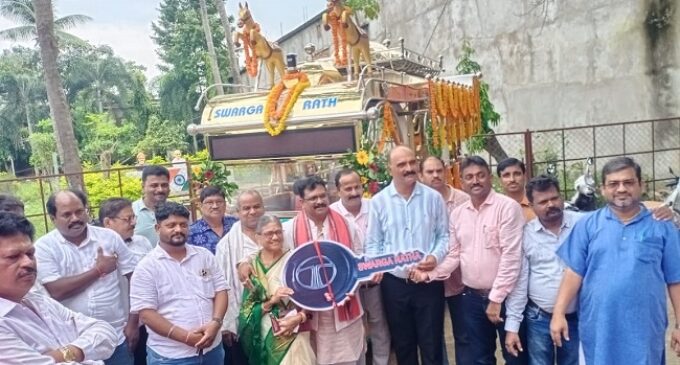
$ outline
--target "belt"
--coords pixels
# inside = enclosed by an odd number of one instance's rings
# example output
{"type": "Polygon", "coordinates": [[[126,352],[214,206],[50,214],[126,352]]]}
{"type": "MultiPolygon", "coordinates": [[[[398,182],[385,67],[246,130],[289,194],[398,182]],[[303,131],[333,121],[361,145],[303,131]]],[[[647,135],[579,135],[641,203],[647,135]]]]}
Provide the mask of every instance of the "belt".
{"type": "Polygon", "coordinates": [[[466,286],[464,292],[474,294],[483,298],[488,299],[491,289],[477,289],[466,286]]]}
{"type": "MultiPolygon", "coordinates": [[[[541,314],[548,317],[552,317],[552,313],[546,311],[539,307],[536,303],[531,300],[529,300],[527,306],[538,311],[541,314]]],[[[575,312],[569,313],[565,315],[565,318],[569,321],[578,320],[578,315],[576,311],[575,312]]]]}

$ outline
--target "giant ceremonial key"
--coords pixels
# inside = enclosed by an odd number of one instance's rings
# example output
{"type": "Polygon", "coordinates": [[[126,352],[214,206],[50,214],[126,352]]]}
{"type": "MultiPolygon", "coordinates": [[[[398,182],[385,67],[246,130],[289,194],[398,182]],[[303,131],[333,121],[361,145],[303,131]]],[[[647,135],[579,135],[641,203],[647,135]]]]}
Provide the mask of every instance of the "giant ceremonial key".
{"type": "Polygon", "coordinates": [[[421,261],[425,256],[423,252],[417,250],[384,255],[373,257],[358,257],[344,245],[330,241],[318,241],[304,244],[294,250],[285,265],[284,270],[283,285],[295,291],[290,299],[299,306],[312,311],[322,311],[331,309],[336,305],[346,300],[349,293],[353,293],[361,281],[369,281],[374,273],[388,272],[396,268],[416,264],[421,261]]]}

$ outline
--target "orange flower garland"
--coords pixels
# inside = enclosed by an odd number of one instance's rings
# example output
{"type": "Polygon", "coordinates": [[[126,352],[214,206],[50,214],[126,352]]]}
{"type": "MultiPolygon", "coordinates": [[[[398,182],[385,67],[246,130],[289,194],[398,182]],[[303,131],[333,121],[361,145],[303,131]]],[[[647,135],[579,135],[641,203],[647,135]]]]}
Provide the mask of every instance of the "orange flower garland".
{"type": "Polygon", "coordinates": [[[432,79],[428,80],[429,103],[431,119],[432,137],[432,143],[434,147],[439,147],[439,131],[437,107],[437,101],[435,93],[435,85],[432,79]]]}
{"type": "Polygon", "coordinates": [[[397,145],[401,144],[399,136],[396,129],[396,126],[393,115],[392,106],[390,102],[386,101],[384,105],[383,116],[383,126],[382,130],[381,135],[378,142],[377,149],[378,152],[382,153],[385,145],[388,139],[390,139],[396,143],[397,145]]]}
{"type": "MultiPolygon", "coordinates": [[[[346,34],[342,28],[344,27],[340,23],[340,19],[338,15],[331,11],[327,15],[327,20],[331,28],[333,46],[334,50],[334,54],[335,62],[336,66],[346,66],[348,54],[347,49],[347,43],[346,34]]],[[[347,12],[349,8],[345,8],[347,12]]]]}
{"type": "Polygon", "coordinates": [[[310,84],[308,77],[305,73],[301,72],[287,73],[278,84],[273,87],[268,96],[264,110],[263,116],[264,120],[264,127],[271,136],[278,136],[286,127],[286,122],[293,107],[300,95],[310,84]],[[278,102],[285,88],[284,81],[289,81],[297,78],[298,82],[289,92],[283,104],[279,107],[278,102]],[[272,120],[277,121],[276,126],[272,126],[272,120]]]}
{"type": "MultiPolygon", "coordinates": [[[[249,76],[253,77],[257,76],[258,70],[258,59],[253,48],[251,48],[251,44],[250,33],[247,28],[244,28],[242,35],[246,69],[249,76]]],[[[260,31],[260,27],[258,23],[255,23],[254,30],[259,33],[260,31]]]]}

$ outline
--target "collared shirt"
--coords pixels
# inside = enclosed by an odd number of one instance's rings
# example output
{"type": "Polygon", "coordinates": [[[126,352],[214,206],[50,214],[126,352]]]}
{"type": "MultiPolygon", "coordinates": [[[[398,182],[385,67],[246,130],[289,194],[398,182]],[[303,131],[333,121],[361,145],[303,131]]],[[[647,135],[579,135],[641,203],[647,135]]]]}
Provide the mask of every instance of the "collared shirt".
{"type": "MultiPolygon", "coordinates": [[[[552,313],[562,279],[565,266],[561,259],[556,254],[557,250],[571,232],[575,223],[584,216],[584,214],[570,211],[564,211],[563,221],[558,235],[545,228],[537,218],[528,222],[524,229],[523,243],[522,268],[516,286],[506,300],[506,311],[507,315],[505,329],[512,332],[518,332],[523,317],[523,313],[529,299],[546,312],[552,313]]],[[[567,313],[573,313],[576,309],[576,300],[569,305],[567,313]]]]}
{"type": "Polygon", "coordinates": [[[85,360],[80,364],[91,365],[104,365],[103,360],[108,359],[116,347],[118,338],[113,328],[104,321],[94,319],[70,310],[48,296],[37,293],[29,292],[19,304],[0,297],[0,363],[8,365],[28,364],[33,365],[55,365],[54,359],[44,353],[69,345],[79,347],[83,352],[85,360]]]}
{"type": "Polygon", "coordinates": [[[237,264],[248,257],[255,256],[259,249],[258,244],[245,234],[242,229],[242,221],[236,221],[231,229],[218,243],[216,249],[216,258],[225,278],[229,292],[228,298],[229,302],[222,327],[222,331],[228,331],[237,335],[238,319],[239,313],[242,301],[242,297],[244,288],[238,277],[237,268],[237,264]]]}
{"type": "Polygon", "coordinates": [[[476,289],[490,290],[489,299],[497,303],[502,303],[515,286],[521,267],[521,249],[524,220],[520,205],[511,198],[491,191],[477,211],[470,200],[454,210],[449,219],[450,241],[449,245],[451,248],[445,259],[429,274],[431,279],[445,279],[460,265],[463,282],[466,286],[476,289]]]}
{"type": "Polygon", "coordinates": [[[522,209],[523,215],[525,219],[526,222],[528,222],[536,217],[535,213],[525,193],[522,200],[519,202],[522,209]]]}
{"type": "Polygon", "coordinates": [[[38,272],[38,280],[44,285],[66,277],[76,276],[93,269],[96,264],[97,252],[101,247],[105,256],[118,255],[118,266],[117,271],[101,277],[81,292],[61,301],[63,305],[72,310],[93,318],[103,320],[112,325],[119,336],[119,344],[125,340],[123,330],[128,318],[120,288],[123,277],[133,271],[137,262],[134,256],[117,233],[109,229],[88,225],[86,239],[78,246],[69,242],[55,229],[39,239],[35,243],[38,272]]]}
{"type": "Polygon", "coordinates": [[[641,207],[641,212],[627,224],[622,223],[608,206],[594,212],[577,222],[568,238],[557,253],[571,270],[583,278],[579,296],[579,336],[582,343],[587,364],[663,364],[667,322],[667,285],[680,283],[680,231],[670,222],[656,221],[648,209],[641,207]]]}
{"type": "MultiPolygon", "coordinates": [[[[196,329],[210,322],[213,317],[214,298],[217,292],[227,290],[226,281],[214,255],[204,248],[186,244],[186,256],[179,262],[174,259],[160,246],[156,246],[138,265],[132,277],[131,286],[131,311],[136,312],[146,309],[151,309],[176,326],[186,330],[196,329]]],[[[159,334],[147,327],[149,335],[147,345],[161,356],[176,359],[196,356],[196,349],[185,344],[167,338],[165,333],[159,334]]],[[[212,345],[205,349],[206,353],[221,343],[221,336],[216,336],[212,345]]]]}
{"type": "MultiPolygon", "coordinates": [[[[132,253],[135,257],[136,262],[140,262],[143,257],[147,254],[153,249],[148,239],[143,236],[139,235],[135,235],[129,239],[124,241],[132,253]]],[[[125,277],[120,277],[120,284],[121,294],[125,304],[125,308],[126,312],[130,312],[129,285],[129,280],[125,277]]]]}
{"type": "MultiPolygon", "coordinates": [[[[455,269],[449,278],[444,281],[445,296],[448,297],[461,294],[464,290],[464,285],[462,281],[462,276],[460,268],[455,269]]],[[[449,189],[449,194],[445,201],[448,215],[449,217],[455,208],[470,200],[470,196],[466,193],[460,190],[456,189],[452,186],[448,185],[449,189]]]]}
{"type": "Polygon", "coordinates": [[[359,255],[364,255],[364,241],[366,236],[368,223],[370,200],[362,198],[359,214],[355,216],[344,207],[341,200],[337,201],[329,206],[330,208],[342,215],[347,221],[353,223],[358,235],[358,242],[356,243],[355,252],[359,255]]]}
{"type": "Polygon", "coordinates": [[[146,206],[142,197],[140,199],[132,203],[132,207],[133,211],[136,216],[136,223],[134,233],[146,237],[154,248],[157,245],[159,238],[155,228],[156,223],[155,212],[146,206]]]}
{"type": "MultiPolygon", "coordinates": [[[[399,194],[392,183],[372,198],[367,235],[365,243],[365,251],[367,255],[376,256],[388,253],[404,252],[419,249],[426,255],[433,255],[439,263],[446,255],[449,237],[448,222],[445,203],[440,193],[422,184],[417,182],[410,197],[406,199],[399,194]]],[[[399,268],[392,271],[393,275],[402,278],[408,278],[408,270],[404,268],[399,268]]]]}
{"type": "Polygon", "coordinates": [[[213,230],[205,219],[199,219],[190,226],[188,240],[187,238],[187,243],[208,249],[211,253],[215,254],[216,247],[221,238],[225,236],[231,229],[234,223],[238,221],[238,218],[231,216],[224,216],[222,220],[223,229],[222,236],[220,236],[213,230]]]}

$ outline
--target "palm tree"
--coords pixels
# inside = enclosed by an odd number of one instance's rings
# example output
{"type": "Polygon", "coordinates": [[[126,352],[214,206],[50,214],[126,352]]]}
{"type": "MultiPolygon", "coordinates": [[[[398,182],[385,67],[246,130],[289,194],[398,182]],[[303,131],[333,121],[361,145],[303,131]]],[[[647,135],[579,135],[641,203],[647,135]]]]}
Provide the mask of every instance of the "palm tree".
{"type": "MultiPolygon", "coordinates": [[[[36,16],[33,3],[29,0],[0,0],[0,15],[14,20],[22,25],[0,31],[0,38],[13,41],[25,41],[37,38],[36,25],[36,16]]],[[[60,17],[54,21],[54,28],[55,34],[59,42],[63,45],[88,45],[85,41],[65,31],[69,29],[92,20],[89,16],[77,14],[60,17]]]]}
{"type": "Polygon", "coordinates": [[[199,0],[199,4],[202,24],[203,28],[204,36],[205,36],[208,50],[208,57],[210,61],[210,64],[213,77],[213,82],[217,85],[216,90],[218,95],[223,95],[224,93],[220,72],[217,60],[217,56],[215,51],[209,19],[208,17],[206,1],[204,0],[199,0]]]}
{"type": "Polygon", "coordinates": [[[82,168],[73,128],[72,118],[63,88],[61,79],[57,65],[58,50],[54,27],[54,20],[51,0],[33,0],[33,7],[35,11],[35,25],[44,73],[48,99],[58,149],[63,165],[64,172],[67,176],[68,185],[72,188],[83,189],[82,168]]]}

